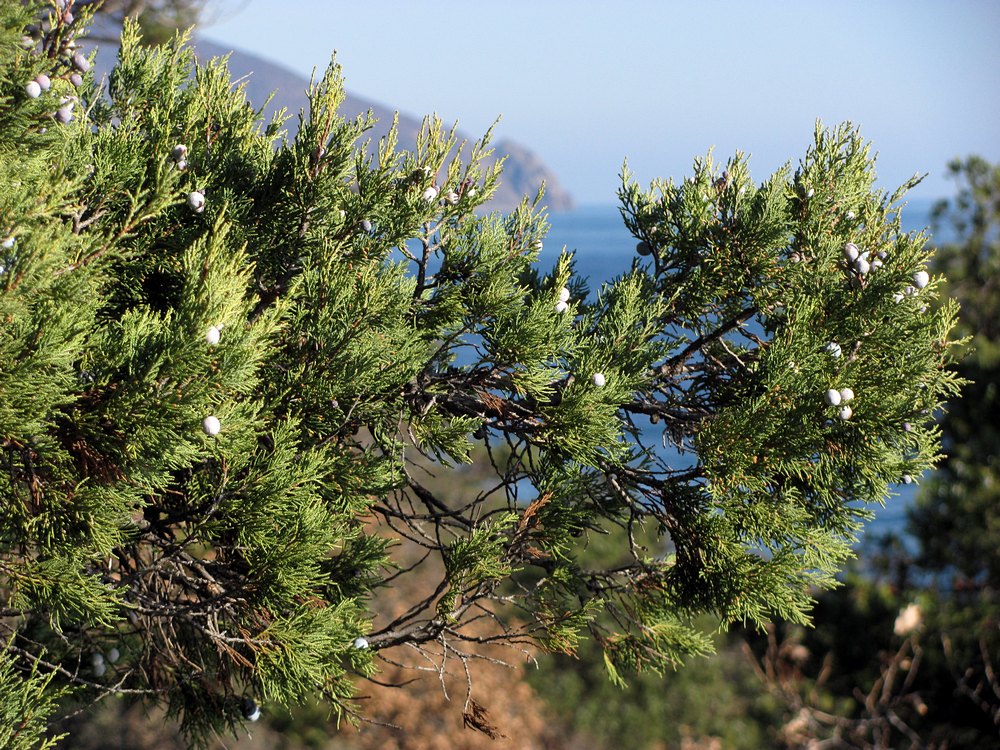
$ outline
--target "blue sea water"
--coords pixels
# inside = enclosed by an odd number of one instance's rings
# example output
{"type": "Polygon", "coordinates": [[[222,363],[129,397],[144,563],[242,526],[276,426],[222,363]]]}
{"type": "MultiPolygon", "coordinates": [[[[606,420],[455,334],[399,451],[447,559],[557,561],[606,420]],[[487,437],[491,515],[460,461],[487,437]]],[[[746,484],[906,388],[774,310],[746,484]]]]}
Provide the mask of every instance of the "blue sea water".
{"type": "MultiPolygon", "coordinates": [[[[548,218],[552,228],[545,239],[540,265],[543,272],[551,268],[564,248],[575,253],[575,272],[586,279],[592,295],[602,284],[628,271],[634,254],[636,241],[626,229],[616,205],[589,205],[570,212],[550,214],[548,218]]],[[[865,532],[866,537],[892,532],[902,533],[908,507],[912,504],[916,491],[916,485],[900,485],[893,490],[899,494],[891,498],[883,509],[875,508],[876,517],[868,526],[865,532]]],[[[913,200],[902,210],[901,217],[904,229],[911,231],[928,230],[930,223],[930,213],[934,200],[913,200]]],[[[664,459],[690,463],[666,448],[664,459]]]]}

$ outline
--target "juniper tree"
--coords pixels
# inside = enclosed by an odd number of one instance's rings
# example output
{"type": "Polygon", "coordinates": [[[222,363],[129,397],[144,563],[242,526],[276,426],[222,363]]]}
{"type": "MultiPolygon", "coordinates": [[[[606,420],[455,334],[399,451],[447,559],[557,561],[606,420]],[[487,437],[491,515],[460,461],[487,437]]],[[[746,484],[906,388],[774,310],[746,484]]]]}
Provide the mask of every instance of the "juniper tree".
{"type": "Polygon", "coordinates": [[[896,747],[905,743],[926,747],[995,748],[1000,730],[1000,682],[996,670],[996,654],[1000,651],[997,592],[1000,585],[1000,518],[996,455],[998,412],[998,314],[1000,303],[995,282],[1000,256],[1000,167],[975,156],[949,163],[947,172],[958,182],[955,197],[936,203],[933,214],[937,250],[930,268],[948,273],[944,293],[961,302],[963,312],[956,331],[967,337],[962,358],[950,367],[965,381],[958,397],[950,400],[939,420],[946,457],[918,491],[907,513],[906,539],[892,533],[872,544],[843,588],[820,596],[816,609],[816,629],[780,628],[765,659],[777,661],[797,649],[809,656],[793,669],[772,668],[765,670],[793,717],[783,732],[789,747],[804,747],[820,742],[848,744],[857,748],[896,747]]]}
{"type": "MultiPolygon", "coordinates": [[[[24,716],[14,733],[26,747],[64,690],[83,703],[116,694],[168,707],[196,740],[256,719],[269,703],[294,703],[318,692],[336,712],[352,712],[357,680],[374,675],[381,659],[428,664],[467,660],[471,645],[485,641],[572,652],[582,637],[594,638],[615,681],[631,670],[661,670],[709,647],[698,617],[759,623],[776,616],[805,623],[814,591],[831,585],[873,503],[884,502],[896,481],[927,469],[938,452],[932,414],[957,385],[946,369],[954,306],[937,306],[923,236],[900,229],[898,199],[877,189],[870,148],[850,125],[822,130],[798,166],[754,183],[745,157],[696,159],[691,177],[642,188],[625,172],[619,197],[637,251],[617,278],[592,293],[566,251],[550,269],[537,263],[548,224],[538,196],[507,216],[483,212],[500,172],[483,166],[489,134],[460,162],[452,133],[431,117],[412,150],[399,149],[391,132],[368,157],[361,141],[371,121],[338,117],[342,77],[336,64],[313,86],[295,136],[286,135],[281,117],[265,124],[219,61],[197,66],[181,35],[164,47],[142,48],[135,24],[125,27],[118,64],[104,88],[72,42],[89,20],[86,6],[72,18],[58,8],[28,36],[36,7],[4,4],[0,49],[0,232],[4,237],[0,291],[0,490],[1,680],[18,671],[33,677],[0,694],[0,710],[24,716]],[[397,588],[411,575],[437,582],[391,613],[372,609],[372,592],[397,588]],[[434,488],[460,482],[468,462],[481,462],[489,477],[455,500],[434,488]],[[590,568],[585,548],[599,538],[615,552],[590,568]]],[[[466,695],[467,721],[489,730],[484,711],[466,695]]]]}

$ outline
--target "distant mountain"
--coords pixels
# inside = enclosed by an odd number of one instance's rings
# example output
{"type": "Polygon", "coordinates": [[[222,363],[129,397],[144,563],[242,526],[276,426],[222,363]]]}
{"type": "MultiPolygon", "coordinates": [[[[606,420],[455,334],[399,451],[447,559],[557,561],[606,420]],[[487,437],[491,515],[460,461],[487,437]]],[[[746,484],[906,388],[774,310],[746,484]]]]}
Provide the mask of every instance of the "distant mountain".
{"type": "MultiPolygon", "coordinates": [[[[247,52],[231,49],[205,39],[195,39],[193,46],[200,61],[229,54],[228,66],[234,80],[245,82],[248,100],[258,106],[271,98],[265,109],[265,120],[283,108],[293,115],[287,126],[293,129],[297,124],[296,114],[307,107],[306,89],[310,83],[307,78],[283,66],[247,52]]],[[[541,184],[545,184],[544,204],[553,212],[570,210],[575,206],[571,195],[561,187],[557,178],[535,153],[526,147],[510,140],[503,139],[493,142],[494,153],[492,160],[506,156],[501,182],[488,208],[504,211],[513,209],[524,195],[534,196],[541,184]]],[[[370,111],[378,120],[377,125],[365,135],[372,138],[373,145],[388,132],[395,113],[391,108],[348,92],[339,113],[348,119],[370,111]]],[[[398,120],[398,142],[402,148],[414,148],[421,125],[420,118],[400,112],[398,120]]],[[[99,76],[110,71],[117,57],[117,47],[108,43],[101,43],[95,72],[99,76]]],[[[457,138],[470,144],[476,139],[459,131],[457,138]]]]}

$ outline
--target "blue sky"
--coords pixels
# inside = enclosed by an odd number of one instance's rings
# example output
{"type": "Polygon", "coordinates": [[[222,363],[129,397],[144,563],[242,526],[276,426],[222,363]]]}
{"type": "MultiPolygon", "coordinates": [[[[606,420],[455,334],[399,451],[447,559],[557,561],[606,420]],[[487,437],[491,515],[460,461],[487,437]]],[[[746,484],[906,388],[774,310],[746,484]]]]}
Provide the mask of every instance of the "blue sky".
{"type": "Polygon", "coordinates": [[[949,195],[953,188],[943,175],[948,159],[974,152],[1000,162],[1000,3],[995,0],[899,0],[654,2],[650,0],[620,0],[614,3],[560,0],[431,3],[322,0],[210,0],[204,36],[260,55],[307,75],[315,68],[323,69],[335,50],[351,91],[416,116],[436,112],[477,137],[501,114],[498,135],[518,140],[538,153],[580,203],[613,203],[623,158],[642,180],[688,174],[692,159],[713,147],[720,160],[738,149],[752,154],[751,166],[758,182],[787,160],[797,162],[810,140],[815,120],[856,122],[879,154],[878,173],[882,187],[893,188],[916,172],[931,174],[911,195],[922,197],[949,195]]]}

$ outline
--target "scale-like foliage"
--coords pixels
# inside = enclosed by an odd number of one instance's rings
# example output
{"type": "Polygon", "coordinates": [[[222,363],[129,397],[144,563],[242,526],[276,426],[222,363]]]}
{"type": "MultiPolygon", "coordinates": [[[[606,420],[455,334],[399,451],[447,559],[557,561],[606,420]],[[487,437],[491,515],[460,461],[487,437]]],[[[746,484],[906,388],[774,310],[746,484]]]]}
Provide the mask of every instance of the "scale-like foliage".
{"type": "Polygon", "coordinates": [[[118,65],[104,91],[82,74],[89,65],[69,44],[82,22],[55,8],[33,36],[21,37],[30,14],[19,6],[3,8],[0,90],[0,232],[5,240],[0,278],[0,510],[0,592],[8,661],[88,699],[115,692],[162,703],[179,715],[195,741],[254,715],[251,701],[296,702],[317,691],[339,712],[352,709],[353,675],[372,674],[378,654],[405,644],[430,657],[466,659],[463,641],[528,641],[570,652],[587,630],[603,648],[613,678],[630,669],[660,670],[708,647],[697,618],[708,612],[722,621],[806,620],[813,590],[831,585],[870,503],[885,501],[893,482],[929,467],[938,447],[930,416],[956,383],[946,369],[954,307],[930,305],[937,282],[924,277],[924,237],[901,231],[895,200],[876,190],[869,149],[850,126],[822,130],[793,177],[785,169],[757,186],[742,155],[720,167],[700,159],[691,178],[641,189],[626,176],[621,190],[622,216],[639,243],[631,268],[592,295],[566,252],[548,273],[537,266],[547,225],[537,197],[507,217],[477,212],[496,188],[499,171],[481,168],[488,138],[460,162],[454,135],[430,119],[413,152],[398,151],[392,133],[371,154],[358,141],[371,122],[341,119],[342,79],[335,64],[315,86],[294,139],[284,137],[281,120],[264,125],[220,60],[198,67],[182,36],[163,47],[142,47],[136,26],[126,26],[118,65]],[[415,572],[439,582],[391,614],[371,611],[371,593],[415,572]],[[613,558],[593,567],[586,546],[604,534],[615,541],[613,558]],[[468,461],[486,462],[489,481],[462,485],[468,461]],[[650,418],[676,450],[664,452],[641,424],[650,418]],[[444,481],[466,489],[445,496],[433,488],[444,481]],[[52,88],[28,85],[44,71],[52,88]]]}

